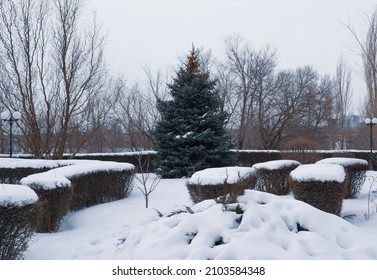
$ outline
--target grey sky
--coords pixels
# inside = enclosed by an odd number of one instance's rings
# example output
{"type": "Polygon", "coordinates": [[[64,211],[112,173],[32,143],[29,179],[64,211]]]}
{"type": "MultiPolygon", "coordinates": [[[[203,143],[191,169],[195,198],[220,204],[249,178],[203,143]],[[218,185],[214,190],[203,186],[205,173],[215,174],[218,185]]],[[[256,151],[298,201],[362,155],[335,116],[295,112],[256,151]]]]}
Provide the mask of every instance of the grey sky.
{"type": "Polygon", "coordinates": [[[359,32],[363,32],[363,25],[366,21],[366,14],[370,14],[377,5],[377,1],[365,0],[219,0],[87,0],[87,8],[96,10],[99,21],[103,24],[104,31],[108,33],[106,51],[113,69],[124,74],[127,79],[131,81],[144,78],[141,65],[149,65],[153,68],[163,68],[179,64],[178,58],[189,51],[193,42],[198,47],[212,50],[213,54],[221,59],[224,54],[224,39],[235,33],[240,35],[256,49],[269,44],[277,48],[279,56],[279,67],[284,68],[293,68],[310,64],[321,73],[334,74],[338,57],[343,54],[355,73],[354,91],[360,91],[359,83],[361,71],[357,64],[360,58],[350,49],[356,49],[356,45],[349,33],[336,19],[346,23],[351,22],[359,32]]]}

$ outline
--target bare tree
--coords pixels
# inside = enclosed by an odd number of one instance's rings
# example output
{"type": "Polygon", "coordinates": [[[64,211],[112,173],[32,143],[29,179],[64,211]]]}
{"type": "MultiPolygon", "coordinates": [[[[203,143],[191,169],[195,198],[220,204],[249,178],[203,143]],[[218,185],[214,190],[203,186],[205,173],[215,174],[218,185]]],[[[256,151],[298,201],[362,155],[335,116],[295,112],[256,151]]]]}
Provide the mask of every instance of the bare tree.
{"type": "Polygon", "coordinates": [[[236,102],[238,106],[238,115],[239,121],[237,139],[237,145],[239,149],[247,148],[247,139],[250,138],[251,130],[255,115],[254,112],[258,103],[260,104],[266,93],[266,83],[274,70],[276,65],[276,50],[269,46],[257,51],[252,49],[248,44],[244,42],[242,38],[236,35],[232,37],[227,38],[225,42],[226,46],[226,58],[228,67],[235,77],[236,89],[238,97],[236,102]]]}
{"type": "Polygon", "coordinates": [[[150,196],[152,192],[156,189],[161,179],[160,175],[151,173],[151,161],[150,154],[143,153],[143,151],[136,151],[135,154],[138,164],[137,168],[139,169],[139,173],[135,175],[136,182],[133,186],[137,189],[140,190],[144,198],[145,204],[145,208],[149,207],[150,196]]]}
{"type": "Polygon", "coordinates": [[[359,49],[362,60],[363,66],[364,77],[367,91],[367,94],[364,107],[365,107],[364,114],[370,117],[377,116],[377,9],[376,7],[371,16],[366,15],[367,21],[367,30],[366,35],[360,36],[356,30],[351,25],[347,25],[343,24],[350,32],[355,39],[359,49]]]}
{"type": "Polygon", "coordinates": [[[67,143],[77,135],[79,130],[82,137],[78,137],[74,148],[70,152],[75,153],[82,148],[97,128],[103,124],[104,116],[108,111],[101,96],[105,90],[108,75],[105,70],[103,52],[104,38],[101,34],[94,17],[92,21],[85,19],[85,25],[82,16],[83,5],[81,0],[56,0],[52,1],[32,0],[0,0],[0,73],[2,77],[0,81],[0,89],[5,93],[1,97],[1,102],[6,108],[22,110],[23,116],[20,128],[24,136],[24,146],[27,151],[32,153],[37,157],[48,157],[61,158],[67,149],[67,143]],[[95,108],[98,104],[101,108],[95,108]]]}
{"type": "Polygon", "coordinates": [[[334,100],[335,102],[334,106],[335,112],[335,119],[337,120],[337,124],[336,135],[335,139],[339,144],[340,148],[342,149],[346,148],[347,138],[347,117],[349,114],[352,99],[351,98],[352,91],[351,90],[351,71],[347,67],[342,56],[338,61],[335,78],[335,96],[334,100]]]}

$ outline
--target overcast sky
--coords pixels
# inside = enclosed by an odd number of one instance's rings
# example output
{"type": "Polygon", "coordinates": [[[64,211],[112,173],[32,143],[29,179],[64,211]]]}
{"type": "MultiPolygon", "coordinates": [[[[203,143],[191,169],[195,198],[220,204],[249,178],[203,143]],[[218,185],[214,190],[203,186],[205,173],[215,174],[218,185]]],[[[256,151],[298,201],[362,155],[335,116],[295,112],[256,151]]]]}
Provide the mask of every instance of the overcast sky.
{"type": "MultiPolygon", "coordinates": [[[[361,71],[357,64],[360,58],[351,50],[356,50],[356,45],[349,32],[338,21],[353,24],[356,30],[362,33],[366,20],[366,15],[371,13],[377,5],[377,1],[370,0],[189,0],[87,0],[87,8],[96,10],[98,19],[103,26],[103,30],[108,34],[106,50],[108,58],[113,69],[125,75],[128,80],[133,81],[144,78],[141,66],[148,65],[154,68],[173,67],[179,65],[179,57],[188,53],[193,43],[198,47],[202,47],[207,50],[211,49],[213,54],[221,59],[224,54],[224,38],[236,33],[240,35],[256,49],[269,44],[277,48],[279,56],[279,67],[292,69],[300,66],[311,65],[321,73],[334,74],[338,58],[343,55],[354,71],[355,80],[360,79],[361,71]]],[[[360,91],[359,84],[354,82],[354,91],[360,91]]]]}

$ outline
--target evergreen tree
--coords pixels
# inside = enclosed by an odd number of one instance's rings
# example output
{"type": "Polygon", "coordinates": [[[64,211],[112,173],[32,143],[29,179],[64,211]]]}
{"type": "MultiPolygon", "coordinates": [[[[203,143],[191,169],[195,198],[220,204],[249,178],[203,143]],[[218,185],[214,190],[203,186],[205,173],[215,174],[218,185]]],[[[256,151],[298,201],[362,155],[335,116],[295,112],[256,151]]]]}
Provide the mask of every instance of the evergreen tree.
{"type": "Polygon", "coordinates": [[[158,100],[157,105],[161,118],[157,124],[155,133],[158,154],[157,165],[161,168],[162,176],[169,178],[177,178],[190,176],[195,172],[204,168],[225,166],[235,164],[235,159],[229,154],[230,144],[230,139],[227,135],[224,128],[227,115],[219,111],[220,107],[218,93],[216,90],[216,81],[209,78],[209,73],[200,70],[199,55],[198,51],[193,49],[188,57],[187,61],[178,71],[175,79],[172,84],[168,85],[172,99],[167,101],[158,100]]]}

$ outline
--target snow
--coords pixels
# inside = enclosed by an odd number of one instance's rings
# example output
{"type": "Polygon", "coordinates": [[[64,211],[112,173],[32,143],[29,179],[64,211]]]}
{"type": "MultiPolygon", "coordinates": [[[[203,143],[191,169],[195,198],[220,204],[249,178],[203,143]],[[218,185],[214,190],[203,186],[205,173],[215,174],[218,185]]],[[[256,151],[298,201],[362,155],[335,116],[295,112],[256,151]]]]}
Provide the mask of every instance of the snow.
{"type": "Polygon", "coordinates": [[[35,203],[38,199],[38,197],[34,191],[27,186],[21,185],[5,184],[1,184],[0,187],[0,206],[6,205],[10,204],[16,206],[21,206],[35,203]]]}
{"type": "Polygon", "coordinates": [[[226,182],[230,184],[233,184],[239,181],[243,178],[245,178],[255,174],[256,170],[252,167],[244,167],[234,166],[232,167],[208,168],[194,173],[191,177],[188,182],[189,184],[202,185],[217,185],[222,184],[226,182]]]}
{"type": "Polygon", "coordinates": [[[59,167],[59,162],[57,161],[48,160],[36,159],[30,159],[8,158],[0,158],[0,168],[13,168],[11,169],[18,168],[41,168],[39,169],[46,168],[55,168],[59,167]]]}
{"type": "Polygon", "coordinates": [[[316,163],[321,164],[325,163],[338,164],[344,166],[342,167],[346,167],[357,164],[368,166],[368,162],[367,161],[363,159],[351,158],[337,157],[333,157],[335,158],[327,158],[316,162],[316,163]]]}
{"type": "Polygon", "coordinates": [[[299,165],[301,165],[301,163],[297,161],[293,160],[273,160],[268,162],[258,163],[253,165],[254,168],[259,169],[275,170],[294,165],[294,166],[299,165]]]}
{"type": "Polygon", "coordinates": [[[317,181],[324,182],[329,181],[344,182],[345,176],[346,174],[343,167],[337,164],[323,163],[319,164],[308,164],[299,166],[294,170],[290,174],[293,180],[300,182],[311,181],[317,181]]]}
{"type": "Polygon", "coordinates": [[[127,163],[122,163],[106,161],[78,161],[68,161],[71,165],[53,169],[45,172],[30,175],[22,179],[21,179],[20,183],[25,185],[32,186],[37,186],[41,188],[47,189],[63,187],[69,187],[71,183],[68,178],[83,174],[85,174],[100,171],[105,171],[114,170],[118,171],[125,170],[131,170],[135,167],[131,164],[127,163]]]}
{"type": "MultiPolygon", "coordinates": [[[[239,197],[239,204],[243,211],[242,217],[234,211],[236,204],[227,205],[227,211],[223,210],[225,205],[217,204],[212,200],[206,200],[194,206],[190,201],[185,179],[162,179],[150,198],[150,208],[144,208],[144,199],[140,191],[134,190],[128,198],[122,200],[95,206],[68,214],[61,225],[60,231],[56,233],[36,234],[25,256],[26,260],[67,259],[100,259],[104,260],[129,259],[307,259],[351,259],[356,260],[377,259],[377,225],[376,210],[377,172],[367,171],[368,177],[358,199],[344,199],[341,217],[323,212],[303,202],[295,200],[292,195],[278,196],[248,189],[243,196],[239,197]],[[366,212],[370,212],[370,218],[365,218],[366,212]],[[162,213],[163,217],[158,216],[158,212],[162,213]]],[[[336,168],[331,165],[326,170],[334,171],[336,168]]],[[[153,175],[148,179],[153,181],[153,175]]]]}

